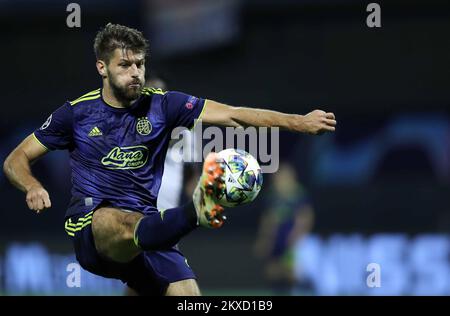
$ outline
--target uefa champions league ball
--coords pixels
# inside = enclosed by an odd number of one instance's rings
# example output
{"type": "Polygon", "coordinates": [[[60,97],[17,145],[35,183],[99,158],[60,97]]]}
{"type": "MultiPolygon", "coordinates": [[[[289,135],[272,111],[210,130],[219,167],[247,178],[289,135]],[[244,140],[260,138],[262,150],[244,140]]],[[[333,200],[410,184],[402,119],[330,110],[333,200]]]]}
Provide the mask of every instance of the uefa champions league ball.
{"type": "Polygon", "coordinates": [[[218,203],[226,207],[234,207],[252,202],[257,196],[261,189],[263,181],[263,177],[261,169],[256,159],[251,155],[243,150],[235,149],[226,149],[218,153],[219,157],[224,160],[225,168],[224,174],[225,188],[218,196],[218,203]]]}

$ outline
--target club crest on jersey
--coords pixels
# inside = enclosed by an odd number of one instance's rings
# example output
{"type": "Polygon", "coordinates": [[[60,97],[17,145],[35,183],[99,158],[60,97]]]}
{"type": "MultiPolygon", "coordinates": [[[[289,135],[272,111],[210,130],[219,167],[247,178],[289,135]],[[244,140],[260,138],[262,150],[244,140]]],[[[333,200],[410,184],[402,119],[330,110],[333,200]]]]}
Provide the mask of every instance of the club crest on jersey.
{"type": "Polygon", "coordinates": [[[139,134],[145,136],[149,134],[152,130],[152,126],[150,122],[147,117],[140,117],[142,118],[138,118],[138,121],[136,125],[136,129],[139,134]]]}
{"type": "Polygon", "coordinates": [[[149,155],[148,148],[145,146],[139,145],[141,146],[120,147],[116,147],[111,150],[106,156],[102,158],[101,163],[109,169],[134,169],[141,168],[147,161],[149,155]]]}

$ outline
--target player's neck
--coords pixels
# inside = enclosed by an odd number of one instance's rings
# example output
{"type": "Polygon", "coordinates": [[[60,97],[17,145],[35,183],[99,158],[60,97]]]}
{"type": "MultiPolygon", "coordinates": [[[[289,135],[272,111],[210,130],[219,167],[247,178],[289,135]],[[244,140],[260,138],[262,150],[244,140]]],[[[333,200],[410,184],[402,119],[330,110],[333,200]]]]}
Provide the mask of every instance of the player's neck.
{"type": "Polygon", "coordinates": [[[102,89],[102,95],[104,102],[108,104],[110,106],[116,108],[129,108],[132,102],[120,99],[115,96],[112,90],[109,86],[105,85],[104,85],[102,89]]]}

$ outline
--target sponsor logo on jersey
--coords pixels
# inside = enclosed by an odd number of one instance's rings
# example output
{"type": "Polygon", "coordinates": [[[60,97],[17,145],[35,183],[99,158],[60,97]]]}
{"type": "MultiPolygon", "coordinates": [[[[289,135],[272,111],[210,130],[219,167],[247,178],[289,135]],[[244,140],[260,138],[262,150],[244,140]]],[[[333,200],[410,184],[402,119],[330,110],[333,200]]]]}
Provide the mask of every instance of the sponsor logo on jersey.
{"type": "Polygon", "coordinates": [[[148,159],[149,154],[148,147],[141,145],[137,146],[123,147],[116,147],[111,150],[101,161],[104,166],[109,169],[135,169],[140,168],[145,165],[148,159]]]}

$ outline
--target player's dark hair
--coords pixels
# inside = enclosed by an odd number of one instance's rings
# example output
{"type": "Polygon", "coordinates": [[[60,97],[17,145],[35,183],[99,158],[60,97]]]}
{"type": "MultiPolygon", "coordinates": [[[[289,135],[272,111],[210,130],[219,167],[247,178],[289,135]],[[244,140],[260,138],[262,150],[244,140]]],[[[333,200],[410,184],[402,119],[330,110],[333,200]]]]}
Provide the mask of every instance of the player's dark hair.
{"type": "Polygon", "coordinates": [[[95,38],[94,45],[94,50],[97,60],[102,60],[108,63],[113,54],[113,53],[116,48],[129,49],[135,52],[142,52],[147,54],[148,50],[148,42],[140,31],[124,26],[117,24],[108,23],[105,27],[98,32],[95,38]]]}

